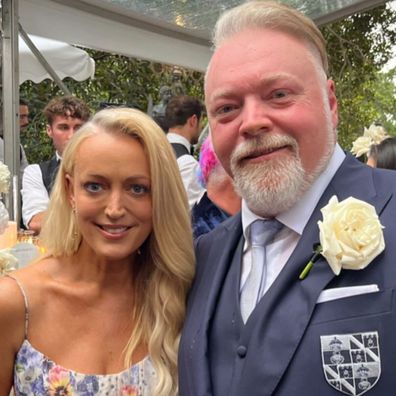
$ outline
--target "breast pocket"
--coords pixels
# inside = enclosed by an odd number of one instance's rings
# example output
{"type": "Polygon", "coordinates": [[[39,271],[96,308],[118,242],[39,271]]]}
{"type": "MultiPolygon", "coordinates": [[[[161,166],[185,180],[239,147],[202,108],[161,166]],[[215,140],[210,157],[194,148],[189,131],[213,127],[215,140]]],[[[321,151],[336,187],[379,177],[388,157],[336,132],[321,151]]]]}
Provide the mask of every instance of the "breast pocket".
{"type": "Polygon", "coordinates": [[[394,289],[387,289],[378,292],[342,298],[317,304],[313,313],[311,321],[311,325],[347,319],[354,319],[365,316],[372,316],[384,314],[391,312],[393,303],[394,293],[394,289]]]}

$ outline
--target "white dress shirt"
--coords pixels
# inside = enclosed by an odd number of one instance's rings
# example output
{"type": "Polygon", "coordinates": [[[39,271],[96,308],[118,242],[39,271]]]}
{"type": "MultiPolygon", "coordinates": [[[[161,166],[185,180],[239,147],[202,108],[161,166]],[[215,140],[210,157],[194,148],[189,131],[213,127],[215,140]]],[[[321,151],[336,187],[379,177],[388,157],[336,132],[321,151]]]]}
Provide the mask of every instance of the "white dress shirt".
{"type": "MultiPolygon", "coordinates": [[[[22,196],[22,218],[25,225],[27,228],[32,217],[46,210],[47,210],[49,202],[49,196],[43,181],[41,169],[38,164],[31,164],[25,168],[22,181],[22,188],[21,192],[22,196]]],[[[57,159],[62,159],[57,152],[56,155],[57,159]]]]}
{"type": "MultiPolygon", "coordinates": [[[[283,268],[293,252],[299,241],[306,225],[318,202],[336,172],[345,158],[345,154],[337,143],[336,145],[333,154],[326,168],[318,177],[309,189],[302,197],[292,208],[276,217],[276,219],[284,225],[282,229],[275,237],[273,243],[269,244],[266,249],[267,253],[267,270],[265,284],[262,290],[262,297],[275,280],[283,268]]],[[[249,240],[249,230],[251,223],[258,219],[263,219],[255,214],[247,207],[246,201],[242,200],[242,223],[245,240],[242,263],[241,279],[240,285],[244,284],[249,273],[251,265],[251,252],[249,240]]]]}
{"type": "MultiPolygon", "coordinates": [[[[183,155],[177,159],[178,166],[180,171],[183,183],[187,193],[189,206],[191,210],[195,203],[200,200],[205,191],[205,188],[201,186],[198,180],[197,175],[200,168],[198,161],[191,155],[183,155]]],[[[181,144],[187,148],[188,152],[190,152],[191,145],[189,141],[184,137],[178,134],[167,132],[167,138],[170,143],[176,143],[181,144]]]]}

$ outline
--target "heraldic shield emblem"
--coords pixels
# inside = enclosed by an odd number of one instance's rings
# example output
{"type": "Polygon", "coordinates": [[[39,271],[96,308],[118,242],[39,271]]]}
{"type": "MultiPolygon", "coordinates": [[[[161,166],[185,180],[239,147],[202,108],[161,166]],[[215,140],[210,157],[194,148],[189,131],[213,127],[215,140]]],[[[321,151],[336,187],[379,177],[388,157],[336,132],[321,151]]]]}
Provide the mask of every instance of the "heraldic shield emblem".
{"type": "Polygon", "coordinates": [[[333,387],[344,394],[357,396],[363,394],[373,388],[380,376],[381,372],[379,341],[378,332],[361,333],[321,336],[321,348],[323,367],[326,380],[333,387]]]}

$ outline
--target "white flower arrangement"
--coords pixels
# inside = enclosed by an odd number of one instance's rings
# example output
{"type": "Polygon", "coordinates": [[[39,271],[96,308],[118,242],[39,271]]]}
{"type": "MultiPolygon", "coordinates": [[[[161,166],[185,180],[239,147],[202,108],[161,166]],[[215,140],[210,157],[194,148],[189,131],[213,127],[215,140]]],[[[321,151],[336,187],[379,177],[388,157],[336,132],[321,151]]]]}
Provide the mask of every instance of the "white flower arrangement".
{"type": "Polygon", "coordinates": [[[18,261],[14,255],[10,253],[10,249],[1,249],[0,252],[0,276],[4,275],[15,270],[17,266],[18,261]]]}
{"type": "MultiPolygon", "coordinates": [[[[4,194],[8,193],[10,184],[10,173],[8,167],[4,163],[0,161],[0,193],[4,194]]],[[[9,215],[3,203],[3,202],[0,201],[0,234],[4,233],[5,230],[8,224],[9,219],[9,215]]]]}
{"type": "MultiPolygon", "coordinates": [[[[0,249],[0,276],[4,275],[16,269],[18,261],[16,257],[11,253],[9,249],[0,249]]],[[[9,192],[10,182],[10,172],[7,165],[0,161],[0,194],[6,194],[9,192]]],[[[8,226],[9,216],[8,212],[3,203],[0,200],[0,234],[3,234],[7,227],[8,226]]]]}
{"type": "Polygon", "coordinates": [[[364,127],[364,132],[363,136],[358,137],[353,143],[351,153],[357,157],[359,157],[368,153],[372,145],[377,145],[381,143],[385,139],[389,137],[386,131],[382,126],[371,124],[369,128],[364,127]]]}
{"type": "Polygon", "coordinates": [[[10,172],[7,165],[0,161],[0,193],[8,193],[10,185],[10,172]]]}
{"type": "Polygon", "coordinates": [[[0,200],[0,234],[3,234],[7,227],[8,226],[9,216],[8,212],[3,203],[0,200]]]}

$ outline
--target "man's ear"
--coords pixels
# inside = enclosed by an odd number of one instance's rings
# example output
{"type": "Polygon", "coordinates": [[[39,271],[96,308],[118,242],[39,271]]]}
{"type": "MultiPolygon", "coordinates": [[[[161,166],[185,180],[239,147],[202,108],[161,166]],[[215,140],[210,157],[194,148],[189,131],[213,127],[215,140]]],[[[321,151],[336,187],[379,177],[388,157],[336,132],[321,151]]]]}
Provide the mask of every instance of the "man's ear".
{"type": "Polygon", "coordinates": [[[65,176],[65,184],[69,202],[72,208],[76,207],[75,206],[75,200],[74,187],[73,178],[71,175],[67,174],[65,176]]]}
{"type": "Polygon", "coordinates": [[[337,100],[335,92],[335,84],[333,80],[328,80],[327,83],[327,89],[329,105],[331,114],[331,118],[334,130],[335,128],[336,130],[338,123],[338,107],[337,100]]]}
{"type": "Polygon", "coordinates": [[[46,126],[46,130],[47,134],[51,139],[52,137],[52,128],[50,124],[47,124],[46,126]]]}
{"type": "Polygon", "coordinates": [[[193,114],[188,120],[189,126],[195,128],[198,122],[199,122],[198,118],[196,114],[193,114]]]}

